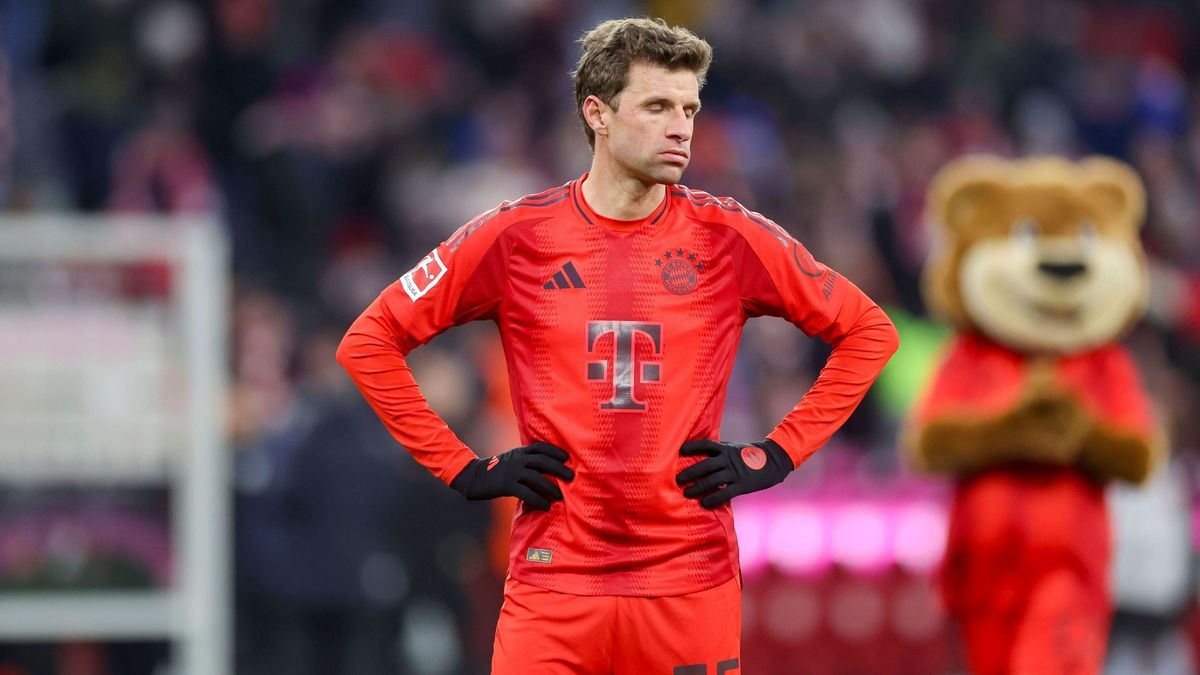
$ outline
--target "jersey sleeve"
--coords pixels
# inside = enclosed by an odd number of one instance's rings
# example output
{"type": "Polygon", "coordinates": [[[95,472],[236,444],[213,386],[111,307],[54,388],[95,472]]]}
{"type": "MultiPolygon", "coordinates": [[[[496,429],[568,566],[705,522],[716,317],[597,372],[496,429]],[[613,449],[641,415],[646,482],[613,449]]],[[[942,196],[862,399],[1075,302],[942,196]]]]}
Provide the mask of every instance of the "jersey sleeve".
{"type": "Polygon", "coordinates": [[[336,351],[338,360],[396,440],[436,477],[449,484],[476,455],[465,445],[429,406],[406,362],[407,353],[452,326],[493,316],[502,298],[505,250],[499,240],[503,226],[489,222],[491,211],[466,224],[381,293],[351,325],[336,351]]]}
{"type": "Polygon", "coordinates": [[[754,213],[749,213],[749,225],[739,228],[747,244],[741,266],[743,273],[739,290],[742,306],[748,316],[770,315],[786,318],[807,334],[821,339],[833,347],[832,353],[812,387],[797,405],[767,437],[782,446],[798,466],[825,443],[853,412],[898,346],[898,337],[895,327],[885,313],[856,286],[830,268],[816,261],[804,246],[776,224],[754,213]]]}
{"type": "Polygon", "coordinates": [[[1094,401],[1103,425],[1115,431],[1151,441],[1156,432],[1154,415],[1152,405],[1144,387],[1134,359],[1123,347],[1114,344],[1100,351],[1096,358],[1096,364],[1087,372],[1094,375],[1095,381],[1089,383],[1085,393],[1094,401]]]}

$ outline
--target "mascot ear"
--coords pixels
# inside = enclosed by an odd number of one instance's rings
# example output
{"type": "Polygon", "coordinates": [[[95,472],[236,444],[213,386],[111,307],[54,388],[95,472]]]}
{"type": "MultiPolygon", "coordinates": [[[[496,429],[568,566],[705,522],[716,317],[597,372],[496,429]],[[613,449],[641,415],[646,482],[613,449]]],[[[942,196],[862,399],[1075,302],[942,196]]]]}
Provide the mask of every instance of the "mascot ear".
{"type": "Polygon", "coordinates": [[[976,155],[957,159],[944,166],[931,181],[927,196],[924,219],[934,235],[935,243],[923,273],[922,291],[931,309],[953,323],[963,326],[971,325],[962,306],[957,272],[961,254],[970,243],[978,239],[982,233],[974,230],[990,219],[1002,220],[1007,209],[1009,164],[996,156],[976,155]]]}
{"type": "Polygon", "coordinates": [[[1084,196],[1097,206],[1101,213],[1110,214],[1114,222],[1134,232],[1141,227],[1145,216],[1146,204],[1145,188],[1138,174],[1126,163],[1106,157],[1092,156],[1079,161],[1079,166],[1083,184],[1081,192],[1084,196]]]}
{"type": "Polygon", "coordinates": [[[937,173],[930,185],[926,212],[931,219],[958,237],[969,234],[970,226],[977,221],[982,213],[1001,214],[1004,210],[1007,187],[1008,162],[998,157],[986,155],[977,155],[960,158],[948,164],[937,173]]]}

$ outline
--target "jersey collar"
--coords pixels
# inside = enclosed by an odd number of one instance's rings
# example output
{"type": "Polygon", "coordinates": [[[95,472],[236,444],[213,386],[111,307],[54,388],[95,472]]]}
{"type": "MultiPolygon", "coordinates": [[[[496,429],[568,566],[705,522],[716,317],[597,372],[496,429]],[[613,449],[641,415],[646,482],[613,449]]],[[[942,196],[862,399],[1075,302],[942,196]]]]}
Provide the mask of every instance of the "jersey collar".
{"type": "Polygon", "coordinates": [[[589,174],[585,172],[582,176],[571,183],[570,188],[573,202],[580,216],[589,224],[599,226],[618,234],[627,234],[648,226],[655,226],[660,222],[667,211],[671,200],[671,191],[673,186],[668,185],[661,204],[650,214],[643,218],[632,220],[625,220],[613,219],[596,213],[587,203],[580,187],[589,174]]]}

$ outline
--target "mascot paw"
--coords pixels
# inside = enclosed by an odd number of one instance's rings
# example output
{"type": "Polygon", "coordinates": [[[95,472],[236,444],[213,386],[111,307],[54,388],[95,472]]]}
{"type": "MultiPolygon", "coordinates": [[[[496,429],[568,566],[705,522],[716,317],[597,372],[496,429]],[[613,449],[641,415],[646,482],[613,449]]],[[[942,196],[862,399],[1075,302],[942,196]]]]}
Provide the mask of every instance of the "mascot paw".
{"type": "Polygon", "coordinates": [[[1058,465],[1068,465],[1076,462],[1092,423],[1091,416],[1075,398],[1065,393],[1050,391],[1042,391],[1029,396],[1018,406],[1003,416],[992,431],[989,444],[998,449],[1005,448],[1011,453],[1011,458],[1058,465]]]}
{"type": "Polygon", "coordinates": [[[1132,435],[1118,433],[1104,429],[1097,428],[1088,436],[1079,460],[1080,466],[1096,479],[1103,481],[1115,479],[1135,484],[1140,484],[1146,481],[1155,463],[1155,448],[1143,438],[1132,435]]]}

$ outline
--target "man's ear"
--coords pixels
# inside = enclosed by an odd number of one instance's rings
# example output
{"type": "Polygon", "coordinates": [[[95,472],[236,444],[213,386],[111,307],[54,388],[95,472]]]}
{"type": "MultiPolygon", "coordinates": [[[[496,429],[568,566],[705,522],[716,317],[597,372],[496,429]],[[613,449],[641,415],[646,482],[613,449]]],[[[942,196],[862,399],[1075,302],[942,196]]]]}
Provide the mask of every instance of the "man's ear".
{"type": "Polygon", "coordinates": [[[590,95],[583,101],[582,108],[583,118],[596,136],[607,136],[608,113],[611,111],[611,107],[598,97],[594,95],[590,95]]]}
{"type": "Polygon", "coordinates": [[[1098,207],[1104,214],[1111,214],[1115,221],[1135,232],[1142,226],[1146,208],[1146,198],[1144,185],[1135,170],[1124,162],[1101,156],[1089,156],[1080,161],[1079,166],[1083,179],[1082,193],[1098,207]]]}
{"type": "Polygon", "coordinates": [[[976,219],[977,214],[989,211],[998,212],[1007,192],[1008,162],[998,157],[983,155],[963,157],[952,162],[941,169],[931,182],[928,194],[926,212],[933,222],[955,234],[965,234],[964,228],[976,219]]]}

